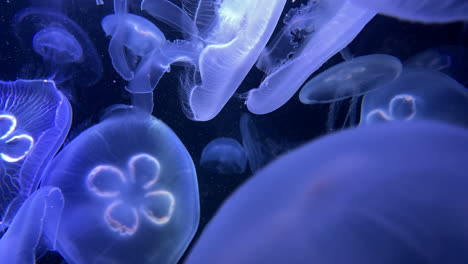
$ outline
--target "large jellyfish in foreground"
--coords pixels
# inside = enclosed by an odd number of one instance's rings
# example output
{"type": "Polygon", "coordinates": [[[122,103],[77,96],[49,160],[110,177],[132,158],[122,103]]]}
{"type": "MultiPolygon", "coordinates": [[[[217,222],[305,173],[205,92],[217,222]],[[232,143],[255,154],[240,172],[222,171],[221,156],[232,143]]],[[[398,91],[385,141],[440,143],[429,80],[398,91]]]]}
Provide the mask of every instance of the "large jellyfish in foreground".
{"type": "Polygon", "coordinates": [[[45,80],[18,80],[14,82],[6,82],[0,81],[0,179],[0,199],[1,227],[4,228],[8,226],[21,205],[31,193],[35,191],[39,184],[43,171],[63,142],[68,132],[71,122],[71,108],[69,102],[56,88],[54,82],[45,80]]]}
{"type": "Polygon", "coordinates": [[[434,0],[423,0],[419,1],[411,0],[381,0],[377,1],[371,0],[350,0],[355,4],[375,11],[380,13],[389,15],[404,19],[412,20],[422,22],[435,23],[439,23],[460,21],[464,21],[468,20],[468,2],[465,0],[446,0],[442,1],[434,0]]]}
{"type": "Polygon", "coordinates": [[[468,90],[462,85],[445,74],[431,70],[421,69],[405,68],[398,79],[379,88],[365,95],[362,102],[361,113],[361,124],[368,124],[382,121],[395,120],[414,120],[427,119],[438,120],[468,126],[468,90]]]}
{"type": "Polygon", "coordinates": [[[199,200],[196,174],[191,157],[174,132],[161,121],[145,113],[132,109],[117,109],[112,110],[101,123],[83,132],[62,150],[49,167],[42,185],[56,186],[61,189],[66,201],[57,238],[57,249],[67,262],[79,264],[96,263],[176,263],[190,242],[197,228],[199,219],[199,200]]]}
{"type": "Polygon", "coordinates": [[[79,25],[63,14],[52,10],[41,8],[26,8],[17,13],[13,23],[17,35],[22,41],[25,49],[32,49],[43,58],[45,71],[57,81],[71,81],[80,86],[91,86],[100,80],[103,71],[103,67],[94,45],[86,34],[79,25]]]}
{"type": "Polygon", "coordinates": [[[48,250],[55,250],[56,237],[64,203],[63,197],[61,192],[58,188],[46,187],[36,191],[27,199],[18,212],[10,226],[4,235],[0,238],[0,262],[12,264],[34,264],[36,259],[48,250]]]}
{"type": "Polygon", "coordinates": [[[270,37],[285,5],[286,0],[261,0],[253,1],[235,0],[213,1],[182,1],[182,8],[164,0],[142,0],[141,8],[153,16],[183,31],[198,48],[199,56],[194,70],[188,70],[183,83],[183,92],[187,107],[186,112],[191,119],[203,121],[209,120],[218,114],[234,93],[254,64],[270,37]]]}
{"type": "Polygon", "coordinates": [[[206,145],[203,150],[201,155],[200,162],[201,166],[215,171],[221,174],[239,174],[244,172],[246,168],[247,163],[247,159],[245,151],[241,144],[237,140],[230,138],[221,137],[213,140],[206,145]]]}
{"type": "Polygon", "coordinates": [[[399,76],[402,70],[402,65],[399,59],[389,55],[381,54],[372,54],[355,58],[341,63],[332,67],[321,73],[305,84],[299,94],[300,101],[305,104],[322,103],[328,103],[345,99],[351,97],[358,96],[368,92],[384,84],[391,82],[399,76]]]}
{"type": "Polygon", "coordinates": [[[468,207],[467,178],[468,129],[437,122],[421,121],[416,122],[395,122],[346,130],[321,138],[281,157],[257,174],[231,196],[211,221],[188,257],[186,264],[213,263],[318,263],[324,264],[349,263],[369,264],[374,263],[468,263],[468,207]]]}
{"type": "Polygon", "coordinates": [[[256,66],[267,74],[267,75],[258,88],[253,89],[247,93],[247,106],[250,111],[257,114],[265,114],[275,110],[287,102],[308,78],[312,74],[330,58],[348,45],[374,16],[376,13],[365,8],[357,7],[347,0],[333,0],[329,1],[319,0],[309,0],[306,5],[302,5],[298,8],[292,8],[286,15],[283,21],[284,25],[280,32],[275,36],[271,42],[263,51],[256,66]]]}

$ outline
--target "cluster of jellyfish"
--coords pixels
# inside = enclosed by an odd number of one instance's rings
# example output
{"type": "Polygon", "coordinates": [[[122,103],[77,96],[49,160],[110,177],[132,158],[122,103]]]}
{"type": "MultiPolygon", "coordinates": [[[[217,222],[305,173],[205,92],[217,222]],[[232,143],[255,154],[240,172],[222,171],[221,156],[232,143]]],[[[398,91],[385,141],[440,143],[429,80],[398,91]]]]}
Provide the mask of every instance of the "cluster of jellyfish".
{"type": "Polygon", "coordinates": [[[184,263],[468,263],[468,90],[465,86],[468,67],[460,74],[451,68],[452,54],[459,52],[460,47],[437,47],[424,51],[404,61],[389,54],[354,55],[347,46],[378,13],[417,23],[443,23],[468,21],[468,3],[463,0],[433,1],[304,0],[290,8],[288,0],[143,0],[137,4],[145,15],[131,14],[127,0],[97,0],[96,5],[112,5],[113,12],[104,16],[95,29],[108,38],[107,60],[126,85],[120,89],[131,97],[129,105],[116,104],[106,109],[95,124],[74,136],[70,130],[76,102],[75,91],[94,86],[103,76],[103,55],[98,54],[92,40],[79,24],[57,9],[44,5],[32,6],[18,11],[11,22],[26,56],[34,59],[33,66],[41,69],[40,79],[0,80],[0,263],[17,264],[35,263],[48,252],[55,252],[69,264],[180,263],[182,255],[184,263]],[[179,67],[177,84],[184,115],[194,121],[208,121],[217,116],[253,68],[265,75],[260,84],[238,96],[251,113],[240,116],[237,138],[225,135],[214,139],[205,146],[199,157],[194,157],[171,128],[153,115],[160,80],[171,73],[171,66],[179,67]],[[307,105],[330,104],[327,130],[334,130],[333,117],[343,100],[350,100],[346,121],[354,127],[329,134],[288,151],[275,149],[251,116],[272,113],[298,93],[299,101],[307,105]],[[249,171],[253,176],[228,198],[187,253],[197,231],[201,215],[197,174],[194,158],[200,163],[198,174],[208,171],[229,177],[249,171]],[[339,53],[344,61],[317,73],[324,64],[339,53]],[[167,38],[170,32],[177,32],[179,38],[167,38]]]}

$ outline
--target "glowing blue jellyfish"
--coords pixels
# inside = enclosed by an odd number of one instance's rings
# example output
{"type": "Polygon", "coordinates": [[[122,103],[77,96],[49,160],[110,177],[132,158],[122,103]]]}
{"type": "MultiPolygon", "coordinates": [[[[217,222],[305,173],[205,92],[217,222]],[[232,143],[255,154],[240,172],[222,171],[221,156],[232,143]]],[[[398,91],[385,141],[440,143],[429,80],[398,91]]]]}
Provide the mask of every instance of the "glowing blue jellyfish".
{"type": "Polygon", "coordinates": [[[71,108],[68,101],[56,88],[52,81],[36,80],[18,80],[14,82],[6,82],[0,81],[0,164],[1,170],[0,179],[1,183],[0,188],[0,212],[1,216],[0,225],[2,229],[8,226],[21,205],[31,193],[35,191],[39,184],[43,171],[62,144],[68,132],[71,122],[71,108]]]}
{"type": "Polygon", "coordinates": [[[34,264],[36,259],[49,250],[55,250],[55,246],[58,228],[60,223],[61,215],[64,204],[64,200],[61,192],[58,188],[44,187],[36,191],[24,202],[7,231],[0,239],[0,263],[23,264],[34,264]]]}
{"type": "Polygon", "coordinates": [[[468,129],[437,122],[420,121],[416,122],[396,122],[357,128],[335,133],[307,144],[277,159],[239,188],[225,203],[208,225],[185,262],[189,264],[214,263],[358,263],[362,264],[379,263],[439,263],[443,262],[468,263],[468,253],[464,250],[468,245],[467,238],[468,234],[467,185],[468,129]]]}
{"type": "Polygon", "coordinates": [[[425,119],[438,120],[468,126],[468,89],[445,74],[430,70],[415,68],[406,68],[402,73],[398,79],[379,88],[365,95],[362,103],[360,124],[367,124],[381,121],[400,120],[414,120],[425,119]],[[384,118],[375,118],[375,110],[379,111],[384,118]]]}
{"type": "Polygon", "coordinates": [[[307,4],[297,8],[292,8],[286,15],[283,21],[284,25],[280,32],[275,36],[271,42],[263,51],[257,63],[257,67],[268,75],[262,82],[259,87],[248,92],[246,104],[250,111],[257,114],[265,114],[275,110],[287,102],[307,79],[313,73],[330,58],[348,45],[373,17],[376,13],[356,6],[345,0],[334,0],[330,1],[318,0],[309,0],[307,4]]]}
{"type": "Polygon", "coordinates": [[[13,24],[17,34],[22,41],[25,49],[32,49],[44,59],[44,71],[51,77],[58,82],[71,81],[80,86],[91,86],[101,79],[103,70],[101,61],[93,44],[87,35],[80,26],[63,14],[51,10],[40,8],[26,8],[17,13],[13,24]]]}
{"type": "Polygon", "coordinates": [[[364,94],[382,85],[390,82],[398,78],[402,70],[402,65],[399,59],[389,55],[379,54],[372,54],[355,58],[349,61],[345,61],[326,70],[315,77],[304,85],[299,95],[300,101],[305,104],[322,103],[328,103],[364,94]]]}
{"type": "Polygon", "coordinates": [[[433,0],[417,1],[395,0],[383,0],[379,1],[367,0],[351,0],[355,4],[375,11],[380,13],[389,15],[404,19],[422,22],[435,23],[442,23],[468,20],[468,3],[463,0],[450,0],[442,1],[433,0]]]}
{"type": "Polygon", "coordinates": [[[227,138],[221,137],[222,138],[217,138],[208,143],[203,150],[201,155],[200,162],[201,166],[206,168],[211,169],[221,174],[239,174],[244,172],[246,168],[247,163],[247,159],[245,151],[241,144],[236,140],[231,138],[227,138]]]}
{"type": "Polygon", "coordinates": [[[286,0],[279,0],[273,1],[269,0],[247,1],[240,0],[210,1],[182,1],[182,7],[162,0],[153,1],[149,0],[142,0],[141,8],[157,18],[182,31],[193,44],[199,54],[195,68],[188,70],[183,78],[183,91],[187,115],[192,119],[202,121],[209,120],[218,114],[234,93],[254,64],[270,37],[285,5],[286,0]]]}
{"type": "Polygon", "coordinates": [[[57,239],[57,250],[68,263],[176,263],[190,242],[197,228],[199,219],[199,201],[196,174],[191,157],[176,135],[164,123],[145,113],[130,109],[114,108],[101,123],[83,132],[64,148],[52,162],[47,171],[42,185],[56,186],[61,189],[66,202],[57,239]]]}

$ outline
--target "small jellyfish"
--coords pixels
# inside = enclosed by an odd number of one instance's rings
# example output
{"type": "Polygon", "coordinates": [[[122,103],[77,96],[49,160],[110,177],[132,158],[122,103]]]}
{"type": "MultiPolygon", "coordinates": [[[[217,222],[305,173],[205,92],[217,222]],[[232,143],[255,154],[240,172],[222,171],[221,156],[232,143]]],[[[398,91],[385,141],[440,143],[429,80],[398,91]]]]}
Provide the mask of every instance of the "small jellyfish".
{"type": "Polygon", "coordinates": [[[324,103],[328,103],[364,94],[382,85],[390,82],[398,78],[402,70],[402,65],[399,59],[390,55],[380,54],[372,54],[351,59],[350,61],[346,61],[332,67],[319,74],[304,85],[299,95],[300,101],[305,104],[324,103]]]}
{"type": "Polygon", "coordinates": [[[172,130],[161,121],[135,108],[114,107],[107,112],[103,121],[83,132],[69,143],[53,160],[44,175],[42,186],[56,186],[60,188],[66,201],[57,238],[57,250],[68,263],[84,264],[91,263],[176,263],[193,237],[197,228],[199,219],[199,201],[197,179],[193,162],[185,147],[172,130]]]}
{"type": "Polygon", "coordinates": [[[57,89],[53,81],[43,80],[18,80],[14,82],[6,82],[0,81],[0,165],[2,173],[0,175],[0,190],[1,194],[0,199],[0,225],[2,229],[8,226],[21,205],[31,193],[35,191],[38,186],[45,168],[62,144],[70,128],[72,111],[69,102],[57,89]]]}
{"type": "Polygon", "coordinates": [[[262,52],[257,63],[257,68],[264,71],[267,75],[258,88],[248,91],[246,103],[250,112],[257,114],[265,114],[276,110],[288,101],[310,76],[330,58],[348,45],[374,16],[376,13],[367,9],[355,6],[350,1],[344,0],[309,0],[306,4],[299,7],[290,9],[283,19],[284,26],[273,38],[269,45],[262,52]]]}
{"type": "Polygon", "coordinates": [[[369,0],[350,0],[355,4],[375,11],[376,12],[396,17],[407,20],[430,23],[444,23],[462,21],[468,20],[468,3],[463,0],[448,0],[442,1],[434,0],[418,1],[396,0],[383,0],[379,1],[369,0]]]}
{"type": "Polygon", "coordinates": [[[359,127],[338,132],[318,139],[280,157],[251,178],[227,200],[206,227],[187,258],[185,264],[220,263],[226,264],[243,263],[249,264],[258,263],[357,263],[361,264],[424,263],[468,263],[468,213],[467,206],[468,166],[468,129],[432,121],[416,121],[412,122],[391,122],[373,126],[359,127]]]}
{"type": "Polygon", "coordinates": [[[81,87],[90,86],[100,81],[103,71],[102,63],[94,46],[87,34],[83,31],[79,25],[63,14],[55,11],[43,8],[27,8],[18,12],[15,16],[13,25],[17,35],[20,39],[24,46],[23,50],[32,50],[43,58],[44,63],[44,71],[57,82],[73,82],[73,84],[81,87]]]}
{"type": "Polygon", "coordinates": [[[55,246],[58,228],[64,203],[63,195],[58,188],[50,187],[45,187],[37,190],[25,201],[14,218],[10,226],[0,239],[0,262],[12,264],[34,264],[36,259],[49,250],[55,250],[55,246]]]}
{"type": "Polygon", "coordinates": [[[184,1],[181,7],[163,0],[143,0],[140,7],[156,18],[182,31],[195,48],[199,56],[195,67],[191,67],[182,77],[182,92],[186,114],[189,118],[200,121],[210,120],[218,114],[234,93],[252,67],[271,36],[283,10],[286,0],[266,0],[250,1],[238,0],[212,1],[184,1]]]}
{"type": "Polygon", "coordinates": [[[221,174],[240,174],[244,172],[246,168],[247,163],[247,159],[245,151],[241,144],[236,140],[231,138],[227,138],[221,137],[222,138],[217,138],[208,143],[203,150],[201,155],[200,162],[201,166],[206,168],[211,169],[221,174]]]}
{"type": "Polygon", "coordinates": [[[46,27],[37,32],[33,37],[33,47],[34,51],[42,56],[44,60],[49,61],[52,63],[60,65],[67,64],[79,61],[83,55],[83,51],[79,43],[74,36],[67,31],[62,28],[58,27],[46,27]]]}
{"type": "Polygon", "coordinates": [[[361,110],[361,119],[360,124],[373,123],[374,119],[365,118],[376,109],[384,109],[386,115],[392,120],[413,120],[428,119],[449,122],[461,125],[468,126],[468,90],[462,85],[443,73],[426,69],[416,68],[404,68],[402,73],[399,78],[368,93],[363,98],[361,110]]]}
{"type": "Polygon", "coordinates": [[[366,123],[373,123],[386,122],[392,120],[392,118],[388,115],[386,111],[381,109],[375,109],[371,111],[365,116],[366,120],[366,123]]]}

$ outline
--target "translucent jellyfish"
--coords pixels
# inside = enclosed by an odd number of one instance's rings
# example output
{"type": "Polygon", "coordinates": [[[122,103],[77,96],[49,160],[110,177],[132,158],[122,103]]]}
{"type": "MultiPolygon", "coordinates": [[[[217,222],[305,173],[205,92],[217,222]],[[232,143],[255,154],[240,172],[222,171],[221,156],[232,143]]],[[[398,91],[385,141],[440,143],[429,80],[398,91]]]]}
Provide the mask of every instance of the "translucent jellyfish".
{"type": "Polygon", "coordinates": [[[184,32],[200,53],[195,68],[187,71],[182,83],[183,95],[187,115],[194,120],[205,121],[211,119],[218,114],[234,93],[254,64],[270,37],[285,5],[286,0],[269,0],[247,1],[240,0],[208,1],[203,0],[197,1],[183,0],[181,7],[163,0],[143,0],[140,7],[155,17],[184,32]]]}
{"type": "Polygon", "coordinates": [[[130,92],[143,94],[152,92],[165,72],[170,71],[170,65],[175,62],[190,62],[195,60],[196,55],[188,42],[182,41],[171,42],[166,40],[164,35],[151,21],[139,16],[127,13],[123,15],[114,14],[106,16],[101,23],[103,29],[107,35],[112,36],[109,46],[109,53],[111,57],[114,68],[123,78],[130,81],[129,85],[126,89],[130,92]]]}
{"type": "Polygon", "coordinates": [[[368,115],[373,113],[374,110],[380,109],[389,120],[410,120],[427,119],[438,120],[468,126],[468,121],[466,117],[468,116],[468,89],[445,74],[435,71],[425,69],[411,68],[405,68],[398,79],[379,88],[365,95],[362,103],[360,124],[367,124],[385,120],[386,119],[369,118],[368,115]]]}
{"type": "Polygon", "coordinates": [[[37,32],[33,37],[33,47],[34,51],[42,56],[45,60],[59,65],[72,63],[80,60],[83,55],[83,51],[79,43],[74,36],[67,31],[62,28],[58,27],[46,27],[37,32]]]}
{"type": "Polygon", "coordinates": [[[468,47],[462,46],[449,45],[447,46],[439,46],[427,49],[422,51],[407,59],[404,63],[405,67],[420,68],[424,68],[442,72],[450,76],[462,84],[466,86],[468,85],[468,77],[465,70],[468,68],[468,47]]]}
{"type": "Polygon", "coordinates": [[[17,35],[23,43],[23,50],[33,50],[43,58],[44,62],[44,71],[51,77],[58,82],[71,81],[80,86],[91,86],[101,79],[103,69],[102,64],[93,43],[79,25],[63,14],[52,10],[41,8],[27,8],[18,12],[15,17],[13,24],[17,35]]]}
{"type": "Polygon", "coordinates": [[[466,192],[468,164],[466,160],[468,153],[468,129],[431,121],[414,122],[393,122],[374,126],[360,127],[335,133],[307,144],[279,158],[254,176],[228,199],[207,226],[185,262],[189,264],[208,263],[349,263],[369,264],[374,263],[467,263],[468,212],[466,208],[468,197],[466,192]]]}
{"type": "Polygon", "coordinates": [[[66,146],[53,160],[46,173],[42,185],[60,187],[66,201],[57,238],[57,250],[68,263],[176,263],[193,237],[197,228],[199,219],[199,200],[196,174],[191,157],[182,143],[170,128],[161,121],[143,112],[116,107],[111,110],[103,121],[83,132],[66,146]]]}
{"type": "Polygon", "coordinates": [[[390,55],[378,54],[372,54],[355,58],[349,61],[346,61],[334,66],[319,74],[304,85],[299,95],[300,101],[305,104],[322,103],[328,103],[364,94],[382,85],[390,82],[398,78],[402,70],[402,65],[399,59],[390,55]]]}
{"type": "Polygon", "coordinates": [[[307,79],[313,73],[330,58],[348,45],[373,17],[375,12],[356,6],[345,0],[309,0],[306,5],[302,5],[298,8],[293,8],[285,15],[283,28],[275,35],[270,43],[263,51],[257,63],[257,67],[266,73],[267,75],[258,88],[253,89],[247,93],[246,103],[249,110],[257,114],[265,114],[275,110],[287,102],[307,79]]]}
{"type": "Polygon", "coordinates": [[[1,216],[0,225],[2,229],[8,226],[21,205],[38,187],[43,171],[62,144],[69,130],[71,123],[71,108],[69,102],[57,89],[52,81],[38,80],[18,80],[14,82],[6,82],[0,81],[0,165],[1,169],[0,178],[0,204],[1,216]]]}
{"type": "Polygon", "coordinates": [[[433,0],[417,1],[395,0],[384,0],[380,1],[366,0],[351,0],[355,4],[375,11],[380,13],[389,15],[404,19],[423,22],[434,23],[443,23],[460,21],[464,21],[468,20],[468,2],[461,0],[451,0],[441,1],[433,0]]]}
{"type": "Polygon", "coordinates": [[[221,137],[222,138],[217,138],[208,143],[203,150],[201,155],[200,162],[201,166],[206,168],[211,169],[218,173],[223,174],[239,174],[244,172],[246,168],[247,163],[247,159],[245,151],[241,144],[236,140],[231,138],[227,138],[221,137]]]}
{"type": "Polygon", "coordinates": [[[55,246],[58,227],[60,223],[61,215],[64,204],[63,196],[61,192],[58,188],[46,187],[36,191],[24,202],[7,231],[0,240],[0,263],[23,264],[34,264],[39,257],[48,250],[55,250],[55,246]]]}

